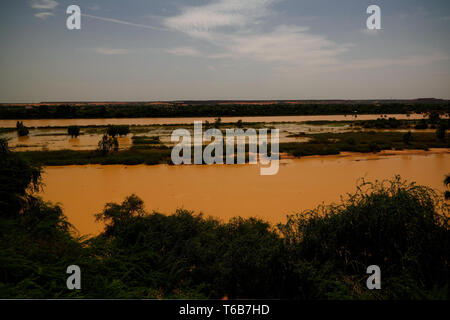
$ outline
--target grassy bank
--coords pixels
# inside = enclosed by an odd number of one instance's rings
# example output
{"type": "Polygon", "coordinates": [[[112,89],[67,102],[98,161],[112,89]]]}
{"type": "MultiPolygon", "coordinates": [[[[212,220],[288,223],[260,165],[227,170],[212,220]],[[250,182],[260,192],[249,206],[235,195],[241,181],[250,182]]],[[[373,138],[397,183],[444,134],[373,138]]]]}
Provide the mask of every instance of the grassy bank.
{"type": "Polygon", "coordinates": [[[134,148],[127,150],[119,151],[109,155],[105,156],[96,151],[79,151],[69,150],[47,151],[32,151],[16,152],[19,154],[25,159],[33,163],[48,166],[75,165],[96,164],[108,165],[111,164],[118,164],[131,165],[144,164],[151,165],[163,163],[168,163],[170,160],[170,150],[166,147],[157,147],[159,148],[145,149],[134,148]]]}
{"type": "Polygon", "coordinates": [[[410,149],[427,150],[430,148],[450,148],[450,141],[449,136],[442,140],[438,139],[435,133],[419,132],[411,133],[409,138],[406,137],[409,133],[395,132],[379,132],[372,131],[368,132],[327,133],[310,135],[300,135],[311,139],[307,142],[303,143],[292,142],[294,143],[280,143],[280,152],[288,153],[296,157],[315,155],[327,155],[338,154],[341,152],[359,152],[363,153],[378,152],[382,150],[403,150],[410,149]]]}
{"type": "MultiPolygon", "coordinates": [[[[356,152],[365,153],[378,152],[382,150],[427,150],[431,148],[450,148],[450,138],[438,139],[435,133],[429,132],[414,132],[409,137],[407,132],[367,132],[328,133],[316,134],[301,134],[301,136],[310,139],[306,142],[298,142],[280,143],[280,152],[289,154],[295,157],[318,155],[331,155],[343,152],[356,152]]],[[[107,155],[103,155],[95,150],[89,151],[60,150],[56,151],[27,151],[17,152],[25,159],[33,163],[46,166],[69,165],[98,164],[119,164],[130,165],[145,164],[149,165],[165,163],[171,164],[171,148],[162,144],[157,136],[141,136],[132,138],[133,144],[130,149],[114,152],[107,155]]]]}

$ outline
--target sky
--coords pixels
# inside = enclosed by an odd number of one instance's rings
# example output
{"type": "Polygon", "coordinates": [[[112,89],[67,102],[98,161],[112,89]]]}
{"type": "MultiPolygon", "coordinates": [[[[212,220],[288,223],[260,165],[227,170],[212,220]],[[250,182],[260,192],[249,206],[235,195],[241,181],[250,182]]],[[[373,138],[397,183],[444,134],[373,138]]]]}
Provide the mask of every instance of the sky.
{"type": "Polygon", "coordinates": [[[126,101],[205,100],[354,99],[381,99],[450,98],[450,1],[446,0],[338,0],[64,0],[10,0],[0,2],[0,103],[22,103],[48,101],[126,101]],[[78,5],[81,10],[81,30],[68,30],[66,26],[67,15],[66,10],[69,5],[78,5]],[[378,5],[381,10],[381,30],[369,30],[365,22],[370,15],[366,11],[369,5],[378,5]]]}

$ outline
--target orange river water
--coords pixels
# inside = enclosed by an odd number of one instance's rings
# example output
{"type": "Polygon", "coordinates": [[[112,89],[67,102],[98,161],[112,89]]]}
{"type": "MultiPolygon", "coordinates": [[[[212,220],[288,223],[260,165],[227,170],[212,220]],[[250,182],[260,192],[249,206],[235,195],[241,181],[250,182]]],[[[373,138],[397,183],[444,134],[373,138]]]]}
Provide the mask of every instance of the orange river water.
{"type": "MultiPolygon", "coordinates": [[[[189,118],[182,117],[178,118],[117,118],[83,119],[28,119],[22,120],[25,126],[31,127],[64,126],[75,125],[86,126],[127,125],[151,125],[174,124],[181,124],[192,123],[195,121],[204,121],[214,122],[216,118],[212,117],[205,117],[189,118]]],[[[356,118],[351,115],[325,115],[303,116],[270,116],[248,117],[221,117],[222,123],[233,123],[241,120],[244,122],[292,122],[315,121],[335,121],[368,120],[375,120],[381,116],[377,114],[369,114],[365,115],[357,115],[356,118]]],[[[391,114],[386,117],[393,117],[400,120],[411,119],[422,119],[424,116],[420,114],[411,114],[409,117],[405,114],[391,114]]],[[[17,120],[0,120],[0,127],[16,127],[17,120]]]]}
{"type": "Polygon", "coordinates": [[[271,176],[261,176],[258,165],[216,165],[204,166],[188,165],[180,166],[158,165],[152,166],[98,165],[46,167],[43,179],[45,185],[42,197],[46,200],[60,203],[69,220],[81,234],[96,234],[102,230],[103,226],[95,222],[94,214],[101,211],[106,202],[120,202],[128,195],[134,193],[143,199],[148,212],[156,211],[169,214],[180,208],[202,212],[207,216],[212,216],[225,221],[234,216],[258,217],[272,223],[285,222],[286,215],[313,208],[322,203],[329,203],[339,201],[340,197],[348,192],[354,192],[359,178],[364,177],[369,180],[390,178],[399,173],[402,178],[432,187],[442,192],[444,175],[450,173],[450,149],[442,149],[428,152],[400,152],[394,155],[384,152],[377,155],[370,154],[346,154],[338,156],[318,156],[281,160],[278,174],[271,176]]]}

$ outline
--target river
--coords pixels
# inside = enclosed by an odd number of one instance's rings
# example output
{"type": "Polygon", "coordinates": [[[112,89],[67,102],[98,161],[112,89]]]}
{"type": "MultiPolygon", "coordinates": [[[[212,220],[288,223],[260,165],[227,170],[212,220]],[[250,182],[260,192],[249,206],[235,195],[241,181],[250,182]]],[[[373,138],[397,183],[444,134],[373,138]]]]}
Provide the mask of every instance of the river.
{"type": "Polygon", "coordinates": [[[405,179],[443,191],[443,183],[444,175],[450,173],[450,149],[437,151],[412,153],[408,151],[390,156],[388,151],[377,155],[369,154],[346,154],[338,156],[319,156],[282,160],[278,174],[273,176],[259,176],[259,165],[247,165],[175,166],[164,165],[148,166],[142,165],[134,166],[116,165],[108,166],[94,165],[80,166],[46,167],[43,179],[45,186],[42,196],[45,200],[61,203],[70,222],[83,234],[96,234],[102,230],[102,225],[95,222],[94,214],[100,212],[106,202],[120,202],[128,195],[135,193],[144,200],[148,212],[156,211],[168,214],[172,213],[178,208],[194,210],[226,221],[233,216],[258,217],[273,223],[284,222],[286,215],[315,207],[323,202],[327,203],[339,201],[340,196],[348,192],[354,192],[359,178],[374,179],[387,179],[399,174],[405,179]]]}
{"type": "MultiPolygon", "coordinates": [[[[182,117],[176,118],[109,118],[87,119],[26,119],[22,120],[25,126],[30,127],[55,127],[75,125],[84,126],[128,125],[150,125],[181,124],[192,123],[195,121],[204,121],[214,122],[217,117],[202,117],[190,118],[182,117]]],[[[246,122],[293,122],[316,121],[340,121],[363,120],[375,120],[382,116],[378,114],[369,114],[365,115],[358,115],[356,118],[351,115],[325,115],[303,116],[270,116],[248,117],[221,117],[222,123],[233,123],[239,120],[246,122]]],[[[421,114],[411,114],[409,117],[405,114],[391,114],[386,117],[393,117],[399,120],[414,119],[421,119],[425,116],[421,114]]],[[[9,128],[16,127],[17,120],[0,120],[0,127],[9,128]]]]}

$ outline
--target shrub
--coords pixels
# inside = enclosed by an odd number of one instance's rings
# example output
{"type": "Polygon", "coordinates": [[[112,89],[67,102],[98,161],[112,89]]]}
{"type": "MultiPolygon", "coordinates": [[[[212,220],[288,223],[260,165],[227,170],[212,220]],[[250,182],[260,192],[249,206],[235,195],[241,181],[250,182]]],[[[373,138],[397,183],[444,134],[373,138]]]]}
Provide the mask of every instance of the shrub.
{"type": "Polygon", "coordinates": [[[23,125],[23,122],[17,121],[16,125],[17,131],[19,136],[27,136],[29,133],[29,131],[27,127],[23,125]]]}
{"type": "Polygon", "coordinates": [[[118,135],[121,136],[127,136],[125,135],[129,134],[130,130],[128,125],[109,125],[107,129],[107,134],[110,136],[114,137],[118,135]]]}
{"type": "MultiPolygon", "coordinates": [[[[398,177],[391,181],[368,183],[364,182],[359,186],[356,194],[351,195],[339,205],[324,206],[290,217],[286,225],[279,225],[287,242],[296,246],[298,255],[308,261],[312,261],[316,267],[327,264],[331,264],[335,273],[346,275],[364,274],[367,266],[374,264],[381,267],[385,284],[384,289],[385,298],[411,297],[415,295],[414,288],[423,292],[419,296],[423,297],[425,287],[429,293],[433,291],[436,285],[441,288],[448,286],[448,262],[450,249],[449,216],[449,208],[431,188],[406,183],[398,177]],[[397,283],[403,278],[407,283],[397,283]]],[[[363,287],[363,283],[358,284],[363,287]]]]}
{"type": "Polygon", "coordinates": [[[80,132],[80,127],[78,126],[69,126],[68,129],[68,136],[69,134],[72,138],[77,137],[79,136],[80,132]]]}
{"type": "Polygon", "coordinates": [[[403,142],[406,144],[410,144],[411,138],[412,136],[411,131],[409,131],[403,135],[403,142]]]}
{"type": "Polygon", "coordinates": [[[98,149],[97,149],[102,155],[106,155],[112,152],[113,151],[118,151],[119,145],[118,146],[118,141],[116,137],[111,137],[105,134],[101,139],[98,144],[98,149]]]}
{"type": "Polygon", "coordinates": [[[436,131],[436,135],[439,140],[444,141],[445,139],[447,127],[446,124],[442,123],[440,123],[436,131]]]}

